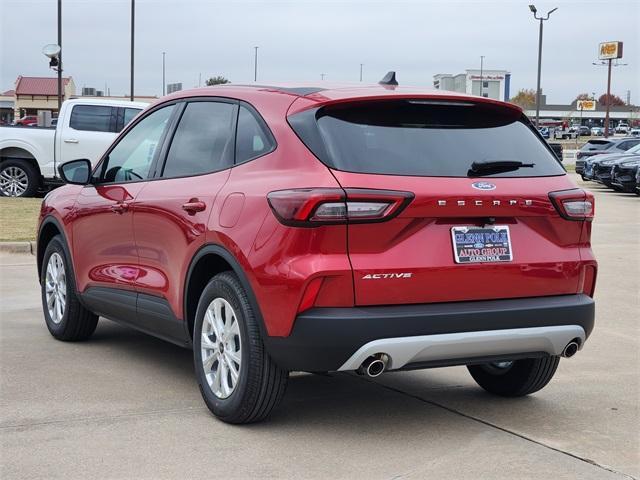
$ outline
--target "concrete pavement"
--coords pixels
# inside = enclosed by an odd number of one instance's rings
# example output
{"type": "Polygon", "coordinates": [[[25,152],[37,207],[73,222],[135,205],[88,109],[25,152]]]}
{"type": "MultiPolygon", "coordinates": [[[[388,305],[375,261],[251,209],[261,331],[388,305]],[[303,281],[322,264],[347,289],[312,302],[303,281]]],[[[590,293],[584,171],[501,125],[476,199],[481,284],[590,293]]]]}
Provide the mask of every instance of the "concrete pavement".
{"type": "Polygon", "coordinates": [[[402,479],[433,478],[550,478],[617,479],[640,476],[640,316],[640,199],[589,185],[598,197],[593,239],[600,266],[597,290],[597,327],[583,351],[570,360],[563,360],[553,381],[542,391],[525,399],[503,399],[490,396],[477,387],[463,367],[385,374],[374,381],[349,374],[314,375],[293,374],[284,402],[269,422],[241,427],[225,425],[211,416],[203,405],[193,374],[192,353],[102,319],[92,340],[76,344],[57,342],[50,337],[42,318],[34,257],[30,255],[0,255],[0,394],[1,478],[115,478],[333,478],[402,479]]]}

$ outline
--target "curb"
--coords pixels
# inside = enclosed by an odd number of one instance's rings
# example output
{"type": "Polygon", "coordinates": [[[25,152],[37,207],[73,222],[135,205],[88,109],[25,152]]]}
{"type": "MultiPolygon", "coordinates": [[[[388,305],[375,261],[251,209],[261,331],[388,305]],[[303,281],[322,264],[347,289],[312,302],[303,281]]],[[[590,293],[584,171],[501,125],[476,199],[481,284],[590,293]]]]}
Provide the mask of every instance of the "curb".
{"type": "Polygon", "coordinates": [[[20,242],[0,242],[0,253],[24,253],[31,254],[35,255],[36,251],[36,241],[24,241],[20,242]]]}

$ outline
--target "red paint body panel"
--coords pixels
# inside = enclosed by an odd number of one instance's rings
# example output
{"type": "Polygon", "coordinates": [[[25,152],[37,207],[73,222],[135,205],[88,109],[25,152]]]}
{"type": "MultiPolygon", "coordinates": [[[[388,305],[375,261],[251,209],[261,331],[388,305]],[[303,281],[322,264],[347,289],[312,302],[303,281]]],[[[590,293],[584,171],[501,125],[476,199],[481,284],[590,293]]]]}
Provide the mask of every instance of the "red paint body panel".
{"type": "Polygon", "coordinates": [[[177,318],[185,320],[184,292],[188,268],[196,252],[206,244],[220,245],[230,252],[243,270],[256,297],[269,336],[289,336],[305,292],[314,279],[323,279],[315,296],[318,281],[312,285],[316,306],[330,307],[437,302],[557,295],[593,290],[596,263],[589,245],[591,223],[561,219],[549,199],[548,192],[576,188],[567,176],[528,178],[491,178],[497,189],[490,191],[473,190],[470,178],[435,178],[357,174],[330,170],[311,153],[287,123],[287,115],[330,103],[385,98],[424,98],[495,103],[511,109],[516,107],[491,100],[444,92],[403,88],[343,86],[302,97],[279,89],[230,86],[182,91],[162,99],[159,103],[202,96],[233,98],[249,103],[261,114],[275,138],[278,147],[267,155],[216,173],[183,178],[163,179],[100,187],[63,186],[44,200],[41,220],[51,215],[59,220],[70,243],[79,292],[91,286],[106,286],[134,290],[166,299],[177,318]],[[287,227],[277,220],[266,199],[271,191],[302,188],[361,188],[406,191],[415,194],[414,200],[395,218],[382,223],[320,226],[315,228],[287,227]],[[490,217],[510,227],[514,258],[512,263],[460,265],[454,263],[450,230],[453,225],[482,225],[490,217]],[[368,273],[392,273],[409,272],[412,278],[362,279],[368,273]],[[194,200],[204,202],[204,210],[190,215],[181,205],[194,200]],[[125,201],[130,207],[123,213],[112,212],[111,207],[125,201]]]}

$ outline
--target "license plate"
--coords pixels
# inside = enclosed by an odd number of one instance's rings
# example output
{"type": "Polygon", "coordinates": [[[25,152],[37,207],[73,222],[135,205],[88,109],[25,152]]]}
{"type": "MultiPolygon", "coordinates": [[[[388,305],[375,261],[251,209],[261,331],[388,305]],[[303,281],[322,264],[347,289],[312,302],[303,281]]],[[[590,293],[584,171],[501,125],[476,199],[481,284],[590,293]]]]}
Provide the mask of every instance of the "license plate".
{"type": "Polygon", "coordinates": [[[489,262],[505,262],[512,261],[512,251],[509,230],[509,226],[488,226],[486,227],[453,227],[451,230],[455,262],[461,264],[489,262]]]}

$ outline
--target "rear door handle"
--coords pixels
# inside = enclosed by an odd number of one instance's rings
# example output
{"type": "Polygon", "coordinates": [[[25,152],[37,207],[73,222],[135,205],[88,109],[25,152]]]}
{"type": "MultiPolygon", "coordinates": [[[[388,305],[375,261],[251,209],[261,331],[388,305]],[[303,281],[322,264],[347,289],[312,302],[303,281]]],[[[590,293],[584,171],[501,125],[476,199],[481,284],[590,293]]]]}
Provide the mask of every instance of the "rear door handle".
{"type": "Polygon", "coordinates": [[[64,139],[64,142],[67,143],[72,143],[76,144],[80,142],[78,141],[80,140],[71,138],[69,139],[64,139]]]}
{"type": "Polygon", "coordinates": [[[118,204],[111,205],[110,208],[114,213],[122,214],[128,211],[129,207],[128,203],[116,203],[118,204]]]}
{"type": "Polygon", "coordinates": [[[182,205],[182,209],[190,215],[194,215],[198,212],[203,212],[206,208],[206,204],[198,199],[191,199],[190,201],[182,205]]]}

